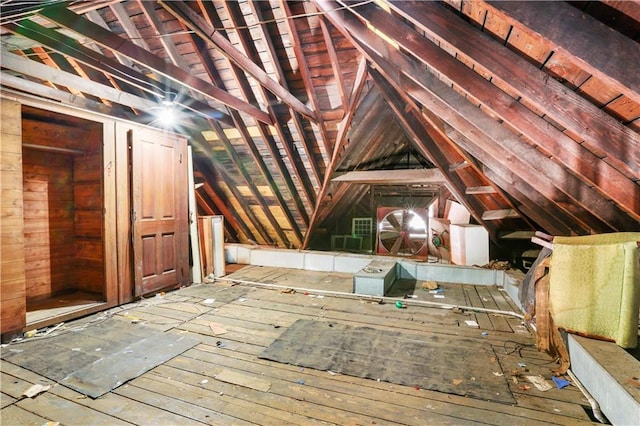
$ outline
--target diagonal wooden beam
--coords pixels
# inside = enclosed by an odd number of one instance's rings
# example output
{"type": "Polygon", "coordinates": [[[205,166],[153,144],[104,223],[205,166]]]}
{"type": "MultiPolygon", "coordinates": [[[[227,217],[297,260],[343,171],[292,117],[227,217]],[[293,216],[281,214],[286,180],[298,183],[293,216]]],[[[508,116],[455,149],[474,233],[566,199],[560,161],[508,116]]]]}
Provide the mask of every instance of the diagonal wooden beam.
{"type": "MultiPolygon", "coordinates": [[[[237,185],[226,166],[211,149],[206,141],[197,138],[193,142],[205,155],[193,157],[195,162],[199,159],[208,160],[208,167],[213,169],[210,174],[220,176],[234,198],[241,208],[243,214],[248,220],[258,234],[257,237],[243,221],[244,219],[240,216],[240,212],[237,212],[239,229],[243,229],[252,240],[260,240],[267,244],[274,244],[271,237],[264,226],[255,213],[246,199],[237,188],[237,185]]],[[[209,120],[209,126],[224,134],[214,120],[209,120]]],[[[199,168],[204,171],[205,164],[199,168]]],[[[222,204],[227,205],[224,201],[222,204]]]]}
{"type": "Polygon", "coordinates": [[[332,219],[337,220],[344,217],[348,214],[348,210],[359,203],[367,194],[372,186],[365,184],[340,183],[334,190],[334,199],[330,205],[328,205],[320,212],[318,222],[320,224],[332,219]]]}
{"type": "Polygon", "coordinates": [[[138,46],[145,50],[150,51],[149,47],[145,40],[140,33],[137,28],[131,20],[122,3],[114,3],[109,5],[109,7],[114,14],[120,24],[131,41],[138,46]]]}
{"type": "MultiPolygon", "coordinates": [[[[211,198],[206,191],[203,186],[196,189],[195,194],[196,204],[199,215],[224,215],[211,198]]],[[[224,226],[224,242],[237,242],[241,241],[233,225],[229,223],[230,222],[225,215],[224,226]]]]}
{"type": "MultiPolygon", "coordinates": [[[[276,165],[276,169],[285,183],[294,203],[298,208],[300,214],[306,225],[308,221],[306,210],[301,200],[269,130],[258,122],[258,127],[264,143],[276,165]]],[[[264,68],[259,54],[248,30],[241,10],[237,2],[226,2],[224,5],[234,27],[239,28],[236,30],[246,55],[256,64],[264,68]]],[[[245,129],[239,128],[243,134],[255,160],[264,171],[263,173],[268,180],[275,194],[295,236],[298,241],[296,247],[300,246],[302,242],[302,235],[298,225],[281,194],[280,190],[270,176],[261,155],[251,137],[245,129]]],[[[240,89],[245,97],[250,103],[255,104],[257,100],[244,73],[236,65],[232,63],[232,71],[240,89]]],[[[269,111],[271,112],[271,101],[275,98],[262,86],[258,86],[269,111]]],[[[271,114],[275,121],[274,125],[279,125],[276,114],[271,114]]],[[[219,21],[219,17],[215,15],[216,21],[211,17],[212,22],[219,21]]],[[[213,11],[206,12],[208,19],[213,11]]],[[[220,32],[226,37],[225,31],[220,32]]]]}
{"type": "MultiPolygon", "coordinates": [[[[548,191],[549,196],[554,197],[558,194],[568,198],[581,212],[575,220],[586,220],[594,232],[633,229],[637,222],[627,215],[621,213],[617,206],[610,203],[608,197],[586,184],[553,160],[520,139],[510,130],[503,126],[497,126],[495,120],[464,98],[459,102],[460,94],[435,77],[431,72],[426,73],[420,64],[394,48],[387,49],[385,55],[389,62],[399,64],[403,76],[416,82],[427,95],[422,103],[430,108],[440,99],[446,104],[438,115],[449,116],[453,121],[461,109],[467,111],[466,116],[456,123],[467,131],[474,128],[493,141],[491,146],[499,146],[507,152],[511,152],[515,160],[510,166],[514,167],[525,158],[529,167],[520,170],[523,176],[540,180],[541,188],[548,191]]],[[[366,6],[351,10],[356,14],[373,20],[368,22],[375,27],[383,24],[388,38],[406,46],[436,73],[446,75],[448,81],[453,80],[458,88],[468,92],[473,91],[474,100],[481,97],[493,112],[497,111],[512,126],[519,124],[525,127],[518,130],[542,136],[547,132],[556,132],[556,138],[566,136],[547,125],[541,118],[497,89],[486,80],[426,40],[418,46],[418,40],[422,38],[399,21],[392,21],[395,25],[390,25],[390,16],[379,9],[366,6]],[[542,120],[541,128],[534,125],[525,126],[520,120],[536,121],[542,120]]],[[[382,40],[362,33],[365,43],[380,44],[382,40]]],[[[549,136],[545,136],[548,143],[558,143],[549,136]]],[[[638,193],[635,188],[629,190],[634,194],[638,193]]],[[[354,22],[355,26],[365,26],[354,22]]]]}
{"type": "MultiPolygon", "coordinates": [[[[11,22],[27,18],[35,14],[44,7],[48,6],[46,2],[36,1],[25,4],[25,2],[19,1],[17,2],[5,2],[2,6],[2,14],[0,17],[0,25],[11,22]]],[[[81,14],[88,13],[109,5],[120,2],[122,0],[93,0],[95,1],[80,2],[67,6],[76,13],[81,14]]]]}
{"type": "MultiPolygon", "coordinates": [[[[214,28],[209,25],[205,20],[192,9],[182,2],[161,1],[159,3],[169,12],[203,39],[221,51],[227,58],[235,63],[255,78],[257,81],[300,113],[312,118],[314,117],[314,112],[309,109],[299,100],[267,75],[267,73],[250,60],[237,49],[224,37],[214,28]]],[[[268,124],[272,124],[272,122],[264,122],[268,124]]]]}
{"type": "Polygon", "coordinates": [[[448,137],[472,156],[487,161],[487,165],[482,165],[482,173],[493,183],[519,204],[511,204],[525,216],[535,222],[538,226],[531,227],[541,229],[554,235],[584,234],[589,232],[588,228],[577,226],[575,220],[567,213],[557,208],[548,198],[541,194],[525,180],[520,178],[504,164],[499,161],[492,160],[484,150],[451,127],[426,111],[422,113],[430,116],[431,122],[444,132],[448,137]]]}
{"type": "Polygon", "coordinates": [[[444,121],[449,124],[477,146],[482,147],[486,155],[477,159],[486,164],[505,163],[514,174],[531,183],[533,188],[548,199],[556,210],[569,213],[572,220],[589,233],[608,232],[615,230],[630,229],[632,222],[609,202],[583,186],[575,177],[567,174],[565,169],[561,169],[533,147],[521,141],[506,128],[496,125],[492,118],[484,115],[472,104],[437,79],[430,78],[430,90],[407,79],[403,80],[405,89],[423,105],[428,109],[433,111],[444,121]],[[545,164],[546,172],[534,170],[534,164],[545,164]]]}
{"type": "MultiPolygon", "coordinates": [[[[328,158],[332,149],[332,144],[329,138],[324,120],[321,113],[317,96],[309,70],[306,58],[300,38],[299,34],[296,28],[289,3],[284,0],[280,0],[279,4],[286,16],[285,24],[289,31],[289,35],[297,62],[300,73],[304,82],[308,97],[313,107],[315,114],[315,121],[318,126],[324,149],[328,158]]],[[[328,172],[325,170],[325,174],[328,172]]]]}
{"type": "MultiPolygon", "coordinates": [[[[240,158],[232,144],[224,132],[221,126],[216,121],[210,121],[210,123],[222,142],[233,164],[242,177],[244,181],[249,188],[253,197],[258,203],[266,219],[269,224],[269,228],[275,233],[279,241],[280,247],[289,247],[289,241],[270,209],[266,201],[256,186],[256,182],[251,175],[240,158]]],[[[240,195],[239,202],[244,198],[240,195]]],[[[261,223],[258,218],[257,223],[261,223]]],[[[265,228],[266,233],[268,233],[265,228]]]]}
{"type": "MultiPolygon", "coordinates": [[[[78,41],[56,31],[47,28],[27,20],[22,20],[19,25],[13,24],[7,24],[3,27],[15,33],[37,41],[60,53],[71,57],[88,66],[104,73],[129,85],[154,96],[157,107],[160,97],[164,95],[164,91],[174,91],[179,93],[183,88],[176,83],[169,80],[161,81],[152,80],[145,75],[114,60],[82,45],[78,41]]],[[[177,98],[178,103],[183,107],[195,112],[200,115],[213,118],[225,123],[232,122],[229,116],[211,107],[207,104],[190,99],[186,101],[177,98]]],[[[25,74],[29,75],[28,69],[25,74]]]]}
{"type": "Polygon", "coordinates": [[[188,66],[183,57],[178,51],[175,44],[171,38],[170,34],[163,22],[158,19],[155,9],[155,3],[143,0],[137,0],[140,8],[143,12],[149,23],[159,38],[168,56],[175,65],[183,69],[188,70],[188,66]]]}
{"type": "MultiPolygon", "coordinates": [[[[92,10],[87,12],[85,16],[91,21],[100,26],[110,31],[110,28],[100,13],[96,10],[92,10]]],[[[114,52],[115,58],[122,64],[130,68],[135,68],[138,66],[127,58],[114,52]]],[[[92,41],[88,40],[86,46],[97,52],[102,54],[102,48],[98,45],[92,41]]],[[[140,71],[137,68],[136,71],[140,71]]]]}
{"type": "MultiPolygon", "coordinates": [[[[582,156],[597,161],[593,153],[605,153],[603,160],[612,164],[611,169],[618,168],[630,176],[640,175],[640,150],[634,148],[640,145],[640,135],[623,124],[555,79],[499,42],[474,28],[447,8],[441,6],[434,2],[393,2],[387,2],[393,10],[438,41],[442,44],[451,45],[457,52],[472,60],[474,64],[492,75],[492,82],[498,81],[520,95],[538,110],[552,118],[556,122],[565,127],[581,145],[573,148],[577,156],[582,156]],[[587,147],[591,152],[585,152],[587,147]]],[[[559,158],[570,168],[575,167],[575,158],[563,154],[559,158]]],[[[591,182],[602,179],[603,170],[598,170],[598,176],[589,176],[591,182]]],[[[564,149],[569,145],[562,141],[564,149]]],[[[612,181],[609,175],[605,180],[612,181]]],[[[593,171],[594,166],[586,168],[593,171]]]]}
{"type": "Polygon", "coordinates": [[[348,107],[348,100],[346,92],[345,83],[343,78],[339,60],[330,30],[324,17],[320,17],[320,24],[324,40],[331,63],[331,65],[334,75],[335,83],[339,93],[343,108],[345,112],[348,107]]]}
{"type": "Polygon", "coordinates": [[[347,112],[345,116],[339,125],[338,132],[328,167],[325,171],[324,179],[320,190],[318,196],[315,207],[310,220],[309,226],[306,232],[302,246],[303,249],[307,248],[311,235],[318,223],[318,213],[322,204],[325,200],[329,185],[339,158],[339,154],[346,139],[346,134],[355,113],[357,104],[359,100],[365,84],[367,75],[366,59],[363,56],[360,61],[347,112]]]}
{"type": "MultiPolygon", "coordinates": [[[[447,187],[457,200],[465,206],[479,224],[483,225],[495,240],[497,233],[497,225],[482,220],[482,212],[487,209],[484,204],[473,198],[464,196],[466,185],[460,174],[450,172],[447,165],[461,157],[457,156],[452,157],[451,151],[446,152],[446,148],[450,143],[447,138],[435,132],[436,128],[432,126],[426,127],[416,112],[416,108],[409,99],[393,86],[381,73],[372,69],[371,73],[375,83],[390,107],[394,112],[397,120],[401,123],[406,132],[410,135],[410,139],[418,151],[436,165],[448,181],[447,187]]],[[[370,56],[372,60],[376,58],[370,56]]]]}
{"type": "MultiPolygon", "coordinates": [[[[580,186],[588,187],[587,192],[591,192],[594,186],[600,193],[600,197],[612,199],[629,214],[640,220],[640,186],[625,176],[615,167],[603,162],[594,154],[554,127],[549,125],[545,120],[492,84],[486,79],[422,36],[410,27],[374,5],[354,8],[354,13],[404,48],[425,65],[433,74],[444,75],[447,82],[452,81],[457,89],[503,120],[531,141],[560,161],[585,183],[581,185],[576,182],[576,189],[580,186]]],[[[638,150],[634,150],[634,154],[627,155],[635,165],[633,175],[640,176],[640,167],[638,150]]],[[[539,171],[543,173],[548,169],[561,167],[554,160],[535,165],[546,168],[539,171]]],[[[424,72],[414,65],[411,74],[424,72]]],[[[570,181],[575,178],[565,174],[570,181]]]]}
{"type": "Polygon", "coordinates": [[[3,49],[1,52],[1,59],[3,68],[10,69],[19,73],[32,76],[44,81],[48,81],[60,86],[68,87],[73,87],[82,92],[107,99],[115,103],[128,106],[135,109],[148,110],[157,106],[157,102],[123,92],[108,86],[88,80],[79,76],[60,70],[55,69],[48,66],[29,59],[24,58],[3,49]]]}
{"type": "MultiPolygon", "coordinates": [[[[274,110],[273,103],[269,95],[268,107],[275,120],[274,126],[276,129],[278,137],[285,152],[290,161],[293,172],[303,189],[309,206],[314,206],[316,198],[316,193],[311,182],[310,176],[306,171],[299,152],[298,152],[291,137],[291,132],[285,129],[286,123],[282,124],[278,113],[274,110]]],[[[269,61],[275,72],[279,82],[284,88],[288,90],[288,86],[286,77],[275,49],[272,37],[267,28],[265,22],[268,21],[263,14],[260,6],[261,2],[249,2],[251,9],[260,23],[255,28],[259,30],[266,47],[266,52],[269,57],[269,61]]],[[[301,115],[292,108],[287,105],[290,117],[300,135],[304,135],[301,115]]],[[[312,145],[312,138],[307,138],[302,136],[301,141],[304,148],[309,159],[314,159],[314,149],[312,145]]],[[[320,172],[315,160],[310,160],[311,171],[317,183],[319,181],[320,172]]],[[[309,220],[308,215],[304,215],[306,216],[305,222],[308,226],[309,220]]]]}
{"type": "Polygon", "coordinates": [[[385,127],[389,124],[379,118],[385,116],[387,109],[378,93],[370,90],[365,97],[361,100],[357,110],[354,114],[351,125],[343,142],[337,153],[338,158],[333,171],[353,168],[349,164],[345,165],[345,162],[352,159],[363,155],[364,146],[372,135],[378,134],[384,134],[385,127]]]}
{"type": "Polygon", "coordinates": [[[494,1],[486,3],[489,9],[526,33],[533,34],[555,52],[562,52],[576,59],[581,66],[591,74],[606,82],[636,102],[640,104],[640,73],[628,71],[640,69],[640,47],[637,42],[624,36],[569,5],[563,2],[545,2],[494,1]]]}
{"type": "Polygon", "coordinates": [[[224,222],[227,234],[236,241],[240,241],[239,233],[243,233],[245,241],[250,238],[241,225],[237,218],[237,214],[232,213],[223,201],[214,185],[211,184],[211,181],[215,182],[216,180],[209,177],[202,171],[198,170],[198,164],[202,164],[194,161],[194,179],[201,181],[200,186],[196,185],[195,192],[197,200],[199,201],[198,206],[205,210],[207,215],[220,214],[225,217],[224,222]]]}
{"type": "MultiPolygon", "coordinates": [[[[206,184],[203,186],[204,190],[225,217],[225,221],[229,223],[237,233],[243,234],[246,239],[245,242],[250,239],[256,240],[256,238],[237,211],[229,209],[223,195],[221,195],[215,184],[220,179],[224,182],[227,187],[231,188],[233,184],[231,177],[222,169],[216,168],[217,174],[212,169],[212,165],[218,165],[219,161],[215,155],[210,154],[208,155],[199,155],[194,158],[194,165],[206,180],[206,184]]],[[[192,142],[206,153],[208,149],[207,143],[201,140],[197,139],[192,142]]],[[[249,216],[250,220],[255,219],[255,217],[249,216]]]]}
{"type": "MultiPolygon", "coordinates": [[[[15,89],[21,93],[27,93],[38,96],[41,98],[52,99],[67,105],[74,106],[78,108],[90,110],[103,114],[121,118],[133,121],[140,118],[129,110],[120,107],[116,105],[109,106],[103,103],[88,99],[78,97],[66,91],[58,90],[27,79],[14,76],[3,70],[0,74],[0,79],[2,82],[2,89],[7,90],[11,88],[15,89]]],[[[103,91],[98,90],[97,93],[104,97],[103,91]]],[[[107,85],[99,89],[110,89],[107,85]]],[[[2,56],[3,66],[5,57],[2,56]]],[[[144,98],[140,100],[146,101],[144,98]]]]}
{"type": "Polygon", "coordinates": [[[76,14],[63,7],[52,7],[41,10],[39,14],[60,25],[94,41],[102,46],[127,57],[131,60],[152,70],[156,73],[183,86],[224,104],[253,116],[257,119],[268,124],[272,124],[271,117],[263,111],[192,75],[188,72],[172,64],[168,63],[148,51],[76,14]]]}
{"type": "MultiPolygon", "coordinates": [[[[29,56],[34,59],[33,60],[37,62],[45,65],[53,69],[60,70],[68,73],[68,70],[62,70],[60,67],[42,47],[37,46],[32,48],[33,54],[29,56]]],[[[83,93],[77,89],[73,87],[66,88],[72,93],[77,96],[84,97],[83,93]]],[[[55,83],[48,80],[45,84],[55,89],[59,89],[55,83]]],[[[26,57],[23,52],[21,52],[23,57],[26,57]]]]}

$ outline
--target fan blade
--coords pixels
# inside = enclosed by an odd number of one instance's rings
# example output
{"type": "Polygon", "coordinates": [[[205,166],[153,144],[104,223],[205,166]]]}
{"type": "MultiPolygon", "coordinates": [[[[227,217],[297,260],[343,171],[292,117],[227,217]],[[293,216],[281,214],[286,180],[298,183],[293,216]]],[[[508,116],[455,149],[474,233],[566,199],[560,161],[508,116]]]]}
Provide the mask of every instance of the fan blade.
{"type": "Polygon", "coordinates": [[[401,234],[396,240],[393,245],[390,251],[392,253],[390,254],[396,255],[398,252],[403,241],[405,237],[404,234],[401,234]]]}
{"type": "Polygon", "coordinates": [[[393,227],[395,229],[399,232],[402,231],[402,226],[398,221],[398,220],[395,215],[395,211],[389,214],[385,217],[388,221],[393,227]]]}
{"type": "Polygon", "coordinates": [[[410,215],[409,211],[405,210],[403,210],[402,213],[402,219],[401,224],[404,232],[405,231],[409,231],[410,215]]]}

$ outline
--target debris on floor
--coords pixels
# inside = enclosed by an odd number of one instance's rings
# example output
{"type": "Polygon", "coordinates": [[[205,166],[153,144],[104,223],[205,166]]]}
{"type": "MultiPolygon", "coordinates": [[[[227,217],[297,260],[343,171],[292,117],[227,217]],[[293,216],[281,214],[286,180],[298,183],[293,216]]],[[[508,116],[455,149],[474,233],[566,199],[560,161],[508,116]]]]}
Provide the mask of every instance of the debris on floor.
{"type": "Polygon", "coordinates": [[[490,262],[484,265],[474,265],[474,266],[485,269],[500,270],[508,270],[512,269],[512,264],[508,261],[491,260],[490,262]]]}
{"type": "Polygon", "coordinates": [[[438,288],[439,286],[437,282],[435,281],[424,281],[422,284],[422,288],[428,290],[434,290],[438,288]]]}
{"type": "Polygon", "coordinates": [[[25,391],[22,395],[28,398],[32,398],[36,396],[41,393],[48,391],[51,387],[51,385],[34,384],[25,391]]]}
{"type": "Polygon", "coordinates": [[[570,385],[570,382],[567,380],[559,377],[553,376],[552,379],[558,389],[562,389],[570,385]]]}
{"type": "Polygon", "coordinates": [[[214,334],[215,335],[220,335],[226,333],[227,331],[222,325],[222,324],[212,322],[209,324],[210,328],[214,334]]]}
{"type": "Polygon", "coordinates": [[[266,392],[270,391],[271,383],[265,380],[246,374],[229,370],[223,370],[214,376],[215,379],[224,382],[246,387],[256,390],[266,392]]]}
{"type": "Polygon", "coordinates": [[[534,376],[528,375],[529,376],[525,376],[529,382],[530,382],[539,390],[544,392],[553,389],[553,386],[543,377],[539,375],[538,376],[534,376]]]}

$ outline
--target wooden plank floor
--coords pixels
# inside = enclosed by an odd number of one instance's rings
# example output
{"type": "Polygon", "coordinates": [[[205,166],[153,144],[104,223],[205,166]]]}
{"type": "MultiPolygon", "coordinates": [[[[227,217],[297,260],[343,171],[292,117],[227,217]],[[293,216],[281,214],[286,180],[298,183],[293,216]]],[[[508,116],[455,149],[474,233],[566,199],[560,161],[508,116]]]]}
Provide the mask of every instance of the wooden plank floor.
{"type": "MultiPolygon", "coordinates": [[[[3,360],[1,366],[1,425],[41,425],[51,420],[66,425],[111,425],[128,424],[153,425],[226,424],[298,425],[321,424],[357,425],[388,424],[420,425],[431,424],[581,424],[592,423],[587,413],[588,403],[575,386],[541,392],[524,379],[525,375],[543,375],[549,379],[553,361],[535,349],[533,338],[518,318],[477,312],[456,313],[451,310],[412,305],[412,301],[424,300],[512,311],[515,306],[498,288],[442,284],[444,299],[437,298],[419,285],[405,282],[398,294],[412,294],[417,297],[405,299],[408,307],[399,310],[394,303],[379,303],[368,298],[336,297],[313,291],[317,289],[345,292],[351,291],[351,275],[318,273],[271,268],[245,267],[227,277],[232,280],[192,286],[127,305],[64,324],[68,328],[89,326],[102,318],[113,317],[172,333],[185,333],[200,338],[202,343],[101,397],[94,400],[3,360]],[[506,377],[517,404],[505,404],[304,368],[259,359],[257,355],[293,323],[301,318],[417,333],[427,336],[440,335],[450,338],[469,338],[494,347],[496,359],[486,360],[486,368],[506,377]],[[24,398],[20,395],[30,386],[37,383],[53,384],[48,391],[34,398],[24,398]],[[287,291],[281,288],[264,288],[239,281],[262,281],[276,286],[306,288],[311,291],[287,291]],[[243,378],[235,384],[215,378],[223,372],[229,376],[243,378]],[[476,321],[481,328],[468,326],[466,320],[476,321]],[[268,391],[254,385],[267,383],[268,391]]],[[[461,349],[460,356],[477,363],[473,351],[461,349]]],[[[20,348],[17,344],[4,347],[2,351],[20,348]]]]}

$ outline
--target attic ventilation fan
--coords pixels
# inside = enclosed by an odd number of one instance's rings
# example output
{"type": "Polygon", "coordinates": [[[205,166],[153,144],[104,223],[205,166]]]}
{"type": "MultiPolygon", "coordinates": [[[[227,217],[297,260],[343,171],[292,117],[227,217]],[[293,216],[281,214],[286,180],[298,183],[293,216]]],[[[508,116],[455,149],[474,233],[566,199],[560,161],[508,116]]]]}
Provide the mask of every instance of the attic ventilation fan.
{"type": "Polygon", "coordinates": [[[377,252],[381,254],[402,255],[408,256],[413,255],[426,255],[427,251],[427,240],[428,236],[426,218],[426,211],[423,209],[389,208],[378,208],[378,247],[377,252]]]}

